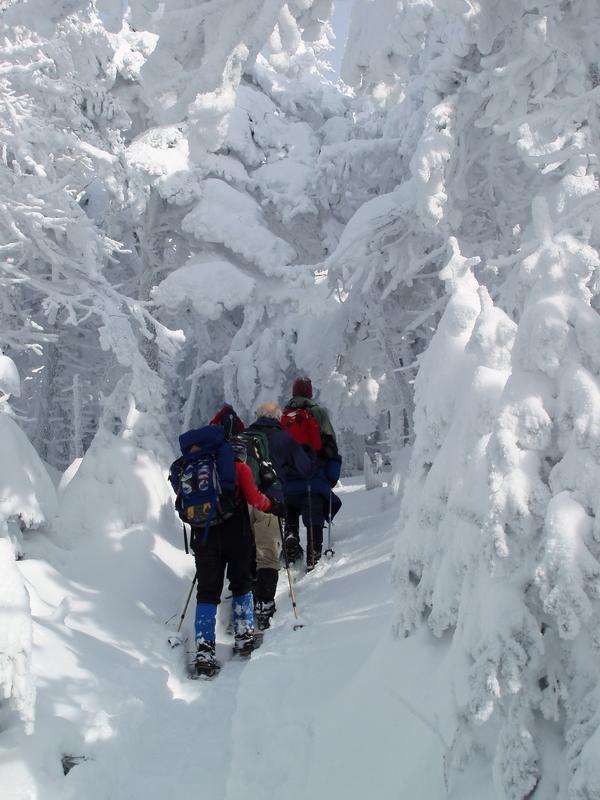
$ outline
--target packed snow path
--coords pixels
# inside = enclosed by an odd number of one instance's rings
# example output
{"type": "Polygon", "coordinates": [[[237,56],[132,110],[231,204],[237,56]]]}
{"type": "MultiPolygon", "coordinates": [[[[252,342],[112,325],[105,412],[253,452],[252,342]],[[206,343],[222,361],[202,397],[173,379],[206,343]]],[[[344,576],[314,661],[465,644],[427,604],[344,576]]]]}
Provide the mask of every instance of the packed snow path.
{"type": "MultiPolygon", "coordinates": [[[[168,648],[166,618],[179,613],[193,574],[193,560],[180,551],[178,541],[167,542],[145,528],[130,528],[126,534],[94,536],[70,552],[38,543],[41,552],[21,563],[30,590],[36,623],[35,665],[38,676],[38,721],[33,737],[7,732],[0,741],[3,800],[164,800],[169,797],[203,796],[216,800],[268,800],[276,798],[446,798],[443,774],[444,740],[428,695],[442,667],[425,638],[396,642],[390,634],[391,606],[389,567],[393,523],[398,511],[390,493],[378,488],[367,493],[356,479],[345,481],[340,493],[345,505],[334,527],[336,557],[319,565],[309,576],[297,571],[297,598],[304,627],[294,631],[285,573],[281,571],[278,612],[261,648],[247,661],[226,661],[219,677],[212,681],[191,681],[185,677],[184,648],[168,648]],[[86,757],[65,776],[60,761],[65,754],[86,757]],[[166,568],[166,562],[182,566],[181,580],[166,568]]],[[[226,637],[221,625],[219,651],[224,654],[226,637]]],[[[191,634],[192,606],[184,627],[191,634]]]]}

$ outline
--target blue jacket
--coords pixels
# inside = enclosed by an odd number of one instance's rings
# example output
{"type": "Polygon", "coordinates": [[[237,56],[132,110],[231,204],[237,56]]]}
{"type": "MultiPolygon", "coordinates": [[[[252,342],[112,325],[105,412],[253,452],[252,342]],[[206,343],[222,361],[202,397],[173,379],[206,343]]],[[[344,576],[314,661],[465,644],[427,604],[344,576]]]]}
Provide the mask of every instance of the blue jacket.
{"type": "Polygon", "coordinates": [[[236,478],[234,455],[231,445],[227,442],[222,427],[215,425],[210,425],[197,429],[192,429],[180,435],[179,442],[182,454],[186,456],[191,454],[191,447],[196,446],[199,450],[198,455],[214,452],[216,456],[217,466],[222,489],[234,489],[236,478]]]}
{"type": "MultiPolygon", "coordinates": [[[[337,455],[325,462],[319,461],[316,470],[310,480],[311,492],[319,495],[328,502],[330,494],[340,477],[342,459],[337,455]]],[[[308,480],[295,477],[284,482],[284,495],[303,494],[307,492],[308,480]]]]}
{"type": "MultiPolygon", "coordinates": [[[[260,417],[246,430],[253,431],[258,431],[267,435],[269,446],[269,455],[276,473],[282,484],[291,479],[300,479],[305,487],[307,480],[313,473],[316,466],[315,461],[306,452],[288,433],[283,430],[278,420],[268,417],[260,417]]],[[[265,491],[268,496],[283,500],[283,492],[275,486],[265,491]]]]}

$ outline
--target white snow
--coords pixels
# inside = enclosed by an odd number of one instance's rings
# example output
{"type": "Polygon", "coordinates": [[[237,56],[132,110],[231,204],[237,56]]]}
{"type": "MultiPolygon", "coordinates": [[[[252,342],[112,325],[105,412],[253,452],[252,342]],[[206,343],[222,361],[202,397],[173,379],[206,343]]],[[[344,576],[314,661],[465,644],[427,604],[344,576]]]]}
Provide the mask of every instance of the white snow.
{"type": "MultiPolygon", "coordinates": [[[[340,0],[336,16],[332,0],[0,0],[0,781],[2,800],[104,800],[200,793],[229,800],[251,797],[390,797],[598,800],[600,792],[600,199],[598,178],[600,59],[599,0],[340,0]],[[260,401],[285,401],[297,374],[308,373],[335,423],[346,473],[365,471],[341,488],[346,502],[336,527],[336,558],[297,582],[305,628],[293,632],[283,586],[277,620],[262,649],[246,664],[227,663],[218,682],[192,685],[183,675],[182,653],[165,649],[165,618],[177,615],[191,576],[165,475],[180,430],[206,422],[225,399],[247,420],[260,401]],[[375,473],[364,444],[385,444],[401,471],[375,473]],[[340,12],[348,31],[339,80],[328,65],[340,12]]],[[[228,653],[222,619],[219,649],[228,653]]]]}
{"type": "Polygon", "coordinates": [[[7,413],[0,413],[0,444],[2,455],[0,459],[0,537],[5,530],[9,520],[17,520],[23,528],[38,528],[44,525],[52,526],[57,512],[56,490],[45,468],[36,452],[16,422],[7,413]]]}
{"type": "Polygon", "coordinates": [[[193,261],[173,272],[152,291],[153,300],[167,308],[175,310],[182,305],[191,304],[202,318],[217,320],[224,309],[231,310],[250,301],[256,282],[246,275],[234,265],[226,261],[213,261],[201,262],[193,261]]]}
{"type": "Polygon", "coordinates": [[[167,176],[177,172],[185,172],[189,167],[189,149],[187,140],[176,126],[161,126],[139,135],[131,144],[128,149],[128,157],[133,163],[138,165],[153,175],[167,176]]]}
{"type": "MultiPolygon", "coordinates": [[[[378,798],[397,798],[399,776],[408,795],[444,798],[444,760],[452,738],[452,710],[444,692],[445,668],[437,646],[423,638],[396,641],[390,633],[391,599],[388,582],[392,527],[398,504],[389,490],[378,488],[366,495],[359,480],[345,481],[339,492],[345,504],[333,527],[334,557],[306,576],[294,569],[302,628],[294,631],[285,573],[281,572],[277,615],[262,647],[247,663],[228,661],[214,682],[190,682],[184,672],[185,648],[170,649],[166,641],[179,615],[193,574],[193,560],[184,554],[180,529],[175,522],[168,487],[158,466],[140,452],[115,440],[89,452],[67,488],[61,523],[70,542],[68,551],[39,540],[19,567],[30,588],[34,628],[33,662],[38,691],[36,731],[25,739],[14,726],[3,735],[3,796],[12,800],[43,797],[123,800],[134,797],[161,798],[175,791],[227,799],[326,796],[326,786],[353,800],[368,795],[376,772],[378,798]],[[60,759],[65,755],[86,757],[64,777],[60,759]]],[[[230,639],[225,630],[227,601],[222,602],[217,652],[227,659],[230,639]]],[[[194,611],[190,609],[183,631],[190,635],[194,611]]]]}
{"type": "Polygon", "coordinates": [[[32,627],[28,595],[21,575],[14,559],[14,552],[8,540],[0,538],[0,572],[2,576],[0,587],[0,720],[5,714],[4,706],[7,700],[25,723],[25,730],[31,733],[34,717],[35,689],[31,671],[32,627]]]}
{"type": "Polygon", "coordinates": [[[182,226],[183,230],[192,234],[197,238],[212,243],[224,245],[227,249],[256,265],[268,276],[280,274],[283,267],[295,260],[296,253],[285,241],[269,232],[264,225],[259,204],[249,196],[237,190],[220,180],[210,178],[204,182],[200,201],[192,211],[183,219],[182,226]],[[227,209],[228,214],[223,214],[223,209],[227,209]]]}
{"type": "Polygon", "coordinates": [[[0,350],[0,391],[7,395],[13,395],[20,398],[21,392],[20,376],[14,361],[7,356],[3,355],[0,350]]]}

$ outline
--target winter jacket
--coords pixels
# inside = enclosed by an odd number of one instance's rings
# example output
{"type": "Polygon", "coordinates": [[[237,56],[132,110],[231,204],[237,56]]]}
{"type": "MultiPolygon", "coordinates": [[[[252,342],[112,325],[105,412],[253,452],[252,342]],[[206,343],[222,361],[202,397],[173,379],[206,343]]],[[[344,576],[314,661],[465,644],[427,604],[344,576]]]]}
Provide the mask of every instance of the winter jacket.
{"type": "MultiPolygon", "coordinates": [[[[259,417],[247,430],[260,432],[266,434],[269,442],[269,456],[279,480],[283,483],[290,479],[298,478],[306,484],[306,480],[312,475],[317,466],[315,461],[288,433],[283,430],[279,420],[267,417],[259,417]]],[[[283,501],[283,491],[276,485],[266,491],[267,495],[283,501]]]]}
{"type": "Polygon", "coordinates": [[[338,481],[341,469],[341,457],[338,455],[324,463],[322,461],[315,474],[308,481],[297,478],[290,479],[284,483],[284,495],[294,495],[307,493],[309,482],[312,493],[320,495],[325,501],[329,502],[329,497],[332,489],[338,481]]]}

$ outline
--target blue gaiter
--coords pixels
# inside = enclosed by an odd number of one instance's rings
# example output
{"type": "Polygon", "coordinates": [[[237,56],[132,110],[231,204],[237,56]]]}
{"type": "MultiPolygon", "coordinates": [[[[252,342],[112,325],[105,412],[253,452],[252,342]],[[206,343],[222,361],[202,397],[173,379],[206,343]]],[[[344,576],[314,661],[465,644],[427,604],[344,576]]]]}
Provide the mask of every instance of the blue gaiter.
{"type": "Polygon", "coordinates": [[[195,626],[195,631],[196,641],[200,641],[215,642],[215,636],[217,605],[209,603],[198,603],[196,607],[195,626]]]}

